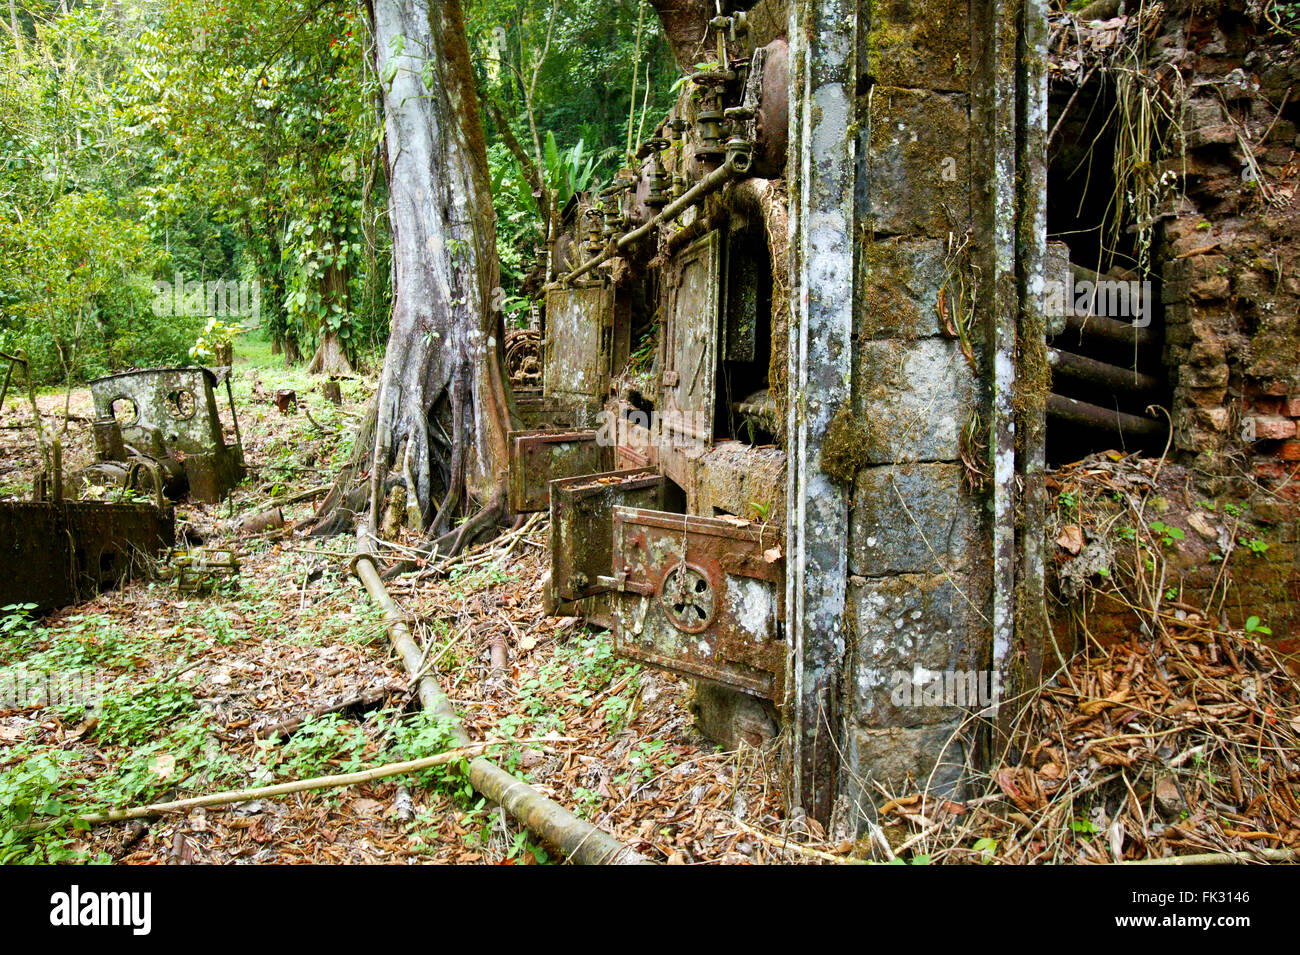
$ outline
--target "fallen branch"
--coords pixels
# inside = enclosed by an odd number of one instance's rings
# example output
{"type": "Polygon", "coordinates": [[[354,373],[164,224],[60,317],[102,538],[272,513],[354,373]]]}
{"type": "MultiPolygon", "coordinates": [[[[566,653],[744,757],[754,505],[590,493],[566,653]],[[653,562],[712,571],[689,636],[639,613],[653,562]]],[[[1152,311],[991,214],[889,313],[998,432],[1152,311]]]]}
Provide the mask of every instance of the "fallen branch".
{"type": "MultiPolygon", "coordinates": [[[[650,860],[577,816],[488,760],[478,756],[469,763],[469,780],[474,789],[500,806],[515,819],[580,864],[648,864],[650,860]]],[[[365,551],[367,540],[364,530],[358,534],[360,553],[353,559],[351,569],[383,612],[390,639],[408,672],[413,678],[419,674],[422,656],[403,615],[386,590],[371,555],[365,551]]],[[[418,679],[418,694],[422,705],[429,715],[443,719],[448,725],[451,736],[462,749],[470,745],[468,734],[446,695],[433,678],[425,676],[418,679]]]]}
{"type": "Polygon", "coordinates": [[[831,864],[842,865],[865,865],[870,864],[865,860],[855,858],[835,855],[791,841],[787,838],[779,838],[749,826],[738,819],[732,817],[734,822],[741,830],[771,846],[783,851],[793,851],[831,864]]]}
{"type": "Polygon", "coordinates": [[[323,425],[314,419],[311,414],[309,409],[304,404],[303,411],[309,422],[325,435],[330,436],[337,436],[340,432],[336,429],[330,428],[323,425]]]}
{"type": "Polygon", "coordinates": [[[1180,866],[1216,865],[1227,864],[1244,864],[1264,862],[1296,862],[1298,857],[1297,851],[1289,849],[1257,849],[1249,851],[1208,853],[1121,861],[1115,864],[1128,865],[1180,866]]]}
{"type": "Polygon", "coordinates": [[[382,702],[390,694],[401,688],[391,685],[386,685],[365,693],[354,696],[332,705],[316,708],[308,712],[291,717],[263,730],[255,732],[255,738],[270,739],[290,735],[302,726],[308,720],[334,714],[341,714],[359,709],[369,709],[382,702]]]}
{"type": "Polygon", "coordinates": [[[270,500],[265,503],[265,508],[281,507],[325,496],[331,489],[331,485],[322,485],[294,493],[281,496],[270,500]]]}
{"type": "Polygon", "coordinates": [[[378,779],[417,772],[475,756],[489,747],[513,743],[558,741],[553,738],[546,740],[525,740],[495,741],[473,744],[421,759],[389,764],[358,772],[319,777],[268,786],[222,792],[127,809],[79,815],[78,820],[90,825],[154,817],[165,813],[217,806],[314,790],[344,787],[373,781],[378,779]]]}

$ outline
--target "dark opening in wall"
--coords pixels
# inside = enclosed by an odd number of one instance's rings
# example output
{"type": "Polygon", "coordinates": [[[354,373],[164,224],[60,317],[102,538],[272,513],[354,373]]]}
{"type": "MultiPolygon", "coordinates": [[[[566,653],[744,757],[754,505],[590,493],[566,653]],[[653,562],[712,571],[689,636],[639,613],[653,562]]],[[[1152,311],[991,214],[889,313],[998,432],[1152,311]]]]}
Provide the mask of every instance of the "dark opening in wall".
{"type": "Polygon", "coordinates": [[[714,429],[714,439],[733,439],[755,445],[772,444],[777,410],[769,392],[769,368],[771,360],[771,326],[773,279],[770,251],[761,220],[734,219],[728,238],[724,266],[723,304],[718,333],[718,382],[714,429]]]}
{"type": "Polygon", "coordinates": [[[685,490],[673,480],[665,476],[664,481],[664,489],[665,493],[663,510],[670,513],[686,514],[687,510],[687,496],[685,490]]]}
{"type": "MultiPolygon", "coordinates": [[[[1076,94],[1072,87],[1051,90],[1048,128],[1056,130],[1048,152],[1047,220],[1048,240],[1068,247],[1069,269],[1048,274],[1049,327],[1049,356],[1053,381],[1048,402],[1047,456],[1050,464],[1065,463],[1102,450],[1161,452],[1169,429],[1164,415],[1146,410],[1155,404],[1169,408],[1170,390],[1162,361],[1164,317],[1160,291],[1161,265],[1153,252],[1142,254],[1143,229],[1121,217],[1118,229],[1114,219],[1130,200],[1115,171],[1115,151],[1120,148],[1115,90],[1109,79],[1095,78],[1076,94]],[[1064,121],[1055,127],[1067,105],[1064,121]]],[[[1160,249],[1157,222],[1144,224],[1150,250],[1160,249]]]]}

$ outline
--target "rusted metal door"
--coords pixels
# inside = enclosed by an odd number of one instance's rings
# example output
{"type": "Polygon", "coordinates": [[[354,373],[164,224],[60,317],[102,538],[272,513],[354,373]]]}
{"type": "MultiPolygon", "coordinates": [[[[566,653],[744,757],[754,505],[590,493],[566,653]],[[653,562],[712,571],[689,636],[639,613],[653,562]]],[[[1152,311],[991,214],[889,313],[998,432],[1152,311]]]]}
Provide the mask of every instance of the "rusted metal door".
{"type": "Polygon", "coordinates": [[[551,290],[546,296],[546,337],[544,345],[544,396],[598,403],[608,392],[611,369],[613,338],[613,288],[605,283],[590,283],[551,290]]]}
{"type": "Polygon", "coordinates": [[[612,588],[615,653],[686,676],[701,678],[778,702],[784,697],[787,649],[782,630],[783,566],[778,529],[746,522],[619,507],[613,508],[613,576],[605,581],[612,588]]]}
{"type": "Polygon", "coordinates": [[[174,518],[170,509],[140,503],[0,501],[0,604],[35,603],[42,612],[86,599],[148,568],[151,558],[174,543],[174,518]]]}
{"type": "Polygon", "coordinates": [[[509,432],[507,438],[509,457],[509,495],[512,512],[521,513],[547,510],[549,501],[549,481],[602,472],[612,466],[613,448],[597,442],[597,430],[546,429],[509,432]]]}
{"type": "Polygon", "coordinates": [[[665,450],[707,449],[712,439],[720,298],[720,233],[715,229],[688,247],[676,260],[670,280],[670,317],[666,333],[664,350],[662,439],[665,450]]]}
{"type": "Polygon", "coordinates": [[[551,523],[550,528],[552,580],[561,600],[578,600],[601,592],[609,588],[600,579],[612,576],[613,511],[615,506],[662,509],[665,495],[665,478],[654,469],[643,468],[586,475],[552,482],[550,486],[551,523]]]}

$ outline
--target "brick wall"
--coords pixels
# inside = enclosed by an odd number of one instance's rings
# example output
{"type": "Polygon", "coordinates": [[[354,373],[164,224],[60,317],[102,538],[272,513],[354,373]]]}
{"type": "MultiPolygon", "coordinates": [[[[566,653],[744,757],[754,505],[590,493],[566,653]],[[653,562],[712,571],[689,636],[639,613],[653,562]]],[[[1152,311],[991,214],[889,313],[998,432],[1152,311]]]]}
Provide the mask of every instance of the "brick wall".
{"type": "MultiPolygon", "coordinates": [[[[1168,558],[1182,604],[1200,608],[1218,581],[1225,622],[1239,628],[1250,615],[1264,619],[1283,650],[1300,650],[1300,570],[1297,566],[1297,532],[1300,527],[1300,200],[1300,44],[1243,14],[1240,4],[1170,2],[1152,48],[1151,72],[1160,74],[1181,115],[1182,141],[1161,170],[1173,174],[1174,193],[1163,212],[1163,227],[1154,253],[1161,270],[1165,331],[1164,361],[1172,388],[1173,460],[1179,467],[1164,475],[1179,482],[1156,491],[1167,513],[1158,519],[1186,530],[1186,544],[1168,558]],[[1196,525],[1215,527],[1213,541],[1196,531],[1196,525]]],[[[1086,610],[1088,631],[1103,640],[1131,634],[1141,623],[1118,602],[1095,594],[1089,607],[1057,608],[1058,634],[1071,630],[1070,617],[1086,610]]]]}

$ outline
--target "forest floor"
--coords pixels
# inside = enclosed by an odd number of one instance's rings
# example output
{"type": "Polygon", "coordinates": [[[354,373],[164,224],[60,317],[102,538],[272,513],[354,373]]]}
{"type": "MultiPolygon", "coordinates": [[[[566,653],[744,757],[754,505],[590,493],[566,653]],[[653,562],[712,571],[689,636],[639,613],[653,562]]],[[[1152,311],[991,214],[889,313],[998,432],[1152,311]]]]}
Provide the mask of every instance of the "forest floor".
{"type": "MultiPolygon", "coordinates": [[[[655,861],[683,864],[787,862],[1104,862],[1211,852],[1252,859],[1292,857],[1300,842],[1300,685],[1281,659],[1252,635],[1213,625],[1204,614],[1151,615],[1156,633],[1078,653],[1023,708],[1024,749],[971,778],[964,801],[914,789],[890,793],[866,839],[829,841],[815,822],[784,817],[774,750],[721,751],[692,729],[689,685],[614,657],[608,634],[540,610],[548,528],[540,515],[512,534],[469,550],[450,568],[423,566],[388,585],[426,653],[426,667],[448,694],[475,742],[493,742],[490,757],[566,807],[655,861]],[[492,666],[492,643],[506,646],[507,666],[492,666]]],[[[370,377],[343,380],[341,406],[326,401],[319,380],[285,367],[257,342],[241,342],[233,381],[250,475],[222,505],[179,504],[178,534],[239,553],[240,571],[199,596],[163,579],[141,580],[38,621],[0,608],[0,673],[93,671],[104,694],[93,710],[72,704],[0,710],[0,861],[116,861],[146,864],[301,862],[534,864],[564,860],[470,790],[459,767],[158,817],[149,822],[73,826],[77,814],[360,770],[442,752],[449,740],[420,710],[374,606],[348,571],[352,538],[313,539],[294,528],[312,514],[311,502],[288,506],[285,527],[237,537],[236,522],[265,508],[267,500],[326,484],[350,453],[350,436],[375,385],[370,377]],[[274,402],[279,389],[295,390],[297,406],[281,415],[274,402]]],[[[39,459],[26,398],[11,396],[0,412],[0,497],[27,496],[39,459]]],[[[1118,485],[1139,487],[1153,463],[1111,455],[1055,472],[1077,500],[1115,498],[1118,485]]],[[[47,427],[71,413],[63,444],[69,472],[91,460],[89,392],[38,396],[47,427]]],[[[1160,530],[1141,521],[1143,491],[1124,491],[1137,539],[1159,568],[1160,530]]]]}
{"type": "MultiPolygon", "coordinates": [[[[203,595],[182,592],[165,580],[139,581],[34,622],[18,611],[0,611],[0,669],[38,671],[94,670],[105,694],[91,711],[71,704],[0,711],[0,861],[118,861],[131,863],[342,862],[530,864],[563,860],[470,790],[457,768],[160,817],[150,822],[74,827],[72,815],[362,769],[439,752],[446,744],[439,727],[424,718],[373,605],[347,570],[351,538],[316,539],[294,531],[314,505],[288,506],[286,527],[236,539],[233,525],[272,498],[327,483],[349,451],[350,433],[374,387],[371,378],[343,380],[341,407],[325,400],[318,380],[284,367],[258,342],[241,342],[235,359],[235,400],[251,475],[223,505],[179,504],[177,528],[210,548],[236,547],[241,569],[203,595]],[[298,407],[282,416],[273,398],[284,387],[297,391],[298,407]],[[17,821],[54,823],[35,834],[17,821]]],[[[783,820],[772,752],[722,752],[691,729],[688,685],[613,657],[608,637],[573,618],[548,618],[540,611],[547,528],[541,518],[507,547],[481,546],[443,574],[423,571],[393,580],[390,589],[428,651],[429,664],[476,741],[502,741],[488,755],[570,809],[654,860],[674,863],[847,861],[853,842],[827,845],[817,829],[783,820]],[[493,636],[506,639],[508,667],[494,673],[488,655],[493,636]]],[[[26,398],[10,398],[0,413],[0,496],[27,496],[38,459],[26,398]]],[[[64,449],[68,471],[91,461],[89,392],[73,391],[64,449]]],[[[64,394],[39,397],[48,428],[64,411],[64,394]]]]}

